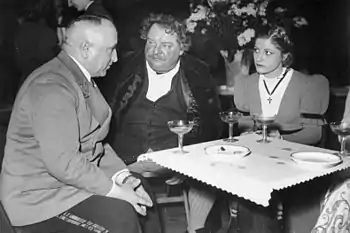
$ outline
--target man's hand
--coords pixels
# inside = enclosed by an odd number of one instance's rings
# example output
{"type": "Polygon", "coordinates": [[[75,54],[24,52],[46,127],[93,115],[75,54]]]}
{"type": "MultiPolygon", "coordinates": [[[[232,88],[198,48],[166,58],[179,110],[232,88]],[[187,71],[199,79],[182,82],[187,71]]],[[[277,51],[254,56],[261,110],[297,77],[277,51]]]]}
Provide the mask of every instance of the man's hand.
{"type": "MultiPolygon", "coordinates": [[[[146,192],[141,184],[141,180],[133,176],[130,176],[125,180],[125,184],[128,185],[134,189],[137,195],[145,201],[147,202],[147,206],[151,207],[153,204],[153,203],[147,192],[146,192]]],[[[142,206],[145,212],[146,212],[146,210],[145,206],[142,206]]]]}
{"type": "Polygon", "coordinates": [[[151,207],[153,204],[150,198],[141,185],[140,186],[141,182],[139,179],[133,178],[135,179],[128,178],[128,179],[130,183],[127,183],[119,185],[113,190],[112,191],[109,196],[112,197],[116,198],[129,202],[134,208],[136,212],[144,216],[146,215],[146,206],[151,207]],[[137,186],[136,190],[133,186],[137,186]]]}

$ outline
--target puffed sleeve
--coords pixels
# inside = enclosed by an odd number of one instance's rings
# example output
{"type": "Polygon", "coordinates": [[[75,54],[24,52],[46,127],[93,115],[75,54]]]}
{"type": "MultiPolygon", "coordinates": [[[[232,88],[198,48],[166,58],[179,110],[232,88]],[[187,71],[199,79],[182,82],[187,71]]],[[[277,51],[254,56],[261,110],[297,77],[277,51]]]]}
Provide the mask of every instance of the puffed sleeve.
{"type": "Polygon", "coordinates": [[[324,123],[322,119],[316,119],[318,114],[321,118],[324,115],[328,108],[330,95],[329,84],[328,80],[322,75],[313,75],[308,77],[307,76],[305,88],[303,92],[303,96],[301,100],[300,110],[302,114],[306,114],[305,115],[302,120],[304,124],[319,125],[323,125],[324,123]],[[314,120],[312,117],[308,117],[307,118],[308,114],[314,114],[314,120]]]}
{"type": "Polygon", "coordinates": [[[246,101],[247,83],[246,85],[247,76],[243,76],[243,75],[241,76],[237,76],[234,87],[234,102],[237,109],[241,111],[248,112],[249,112],[249,107],[247,102],[246,101]]]}
{"type": "Polygon", "coordinates": [[[292,134],[284,135],[283,138],[289,141],[310,145],[314,145],[318,143],[322,137],[323,132],[323,128],[322,128],[325,123],[323,116],[327,110],[329,102],[329,85],[328,81],[324,76],[320,75],[314,75],[304,78],[304,85],[301,85],[300,96],[301,94],[300,105],[301,122],[303,126],[302,130],[292,134]]]}

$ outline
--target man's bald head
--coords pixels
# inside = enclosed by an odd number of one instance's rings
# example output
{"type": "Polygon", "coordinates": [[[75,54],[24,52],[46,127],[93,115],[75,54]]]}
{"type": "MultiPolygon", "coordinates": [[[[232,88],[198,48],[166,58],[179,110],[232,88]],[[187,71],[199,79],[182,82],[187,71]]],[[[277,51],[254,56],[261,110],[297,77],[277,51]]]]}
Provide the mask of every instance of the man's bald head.
{"type": "Polygon", "coordinates": [[[101,17],[84,15],[72,22],[67,28],[65,38],[62,49],[72,56],[87,69],[92,76],[104,76],[110,65],[117,60],[115,48],[118,40],[118,36],[117,31],[113,23],[108,19],[101,17]]]}
{"type": "Polygon", "coordinates": [[[87,41],[91,43],[101,41],[105,33],[115,34],[117,33],[115,27],[111,21],[105,18],[95,16],[83,15],[72,22],[68,27],[66,31],[64,43],[64,47],[75,46],[83,41],[87,41]]]}

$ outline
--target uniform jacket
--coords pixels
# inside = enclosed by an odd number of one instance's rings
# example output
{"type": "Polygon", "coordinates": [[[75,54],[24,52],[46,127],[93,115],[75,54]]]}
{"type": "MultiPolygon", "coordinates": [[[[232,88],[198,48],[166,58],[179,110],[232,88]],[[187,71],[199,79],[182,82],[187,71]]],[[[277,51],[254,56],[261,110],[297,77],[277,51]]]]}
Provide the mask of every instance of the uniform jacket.
{"type": "Polygon", "coordinates": [[[58,56],[32,73],[22,86],[15,100],[7,134],[7,138],[1,176],[0,197],[6,211],[13,225],[18,226],[41,222],[67,210],[92,195],[106,195],[112,187],[111,177],[118,171],[125,168],[125,164],[119,159],[109,145],[102,142],[108,132],[111,115],[111,111],[107,103],[97,88],[93,87],[76,64],[65,52],[61,52],[58,56]]]}

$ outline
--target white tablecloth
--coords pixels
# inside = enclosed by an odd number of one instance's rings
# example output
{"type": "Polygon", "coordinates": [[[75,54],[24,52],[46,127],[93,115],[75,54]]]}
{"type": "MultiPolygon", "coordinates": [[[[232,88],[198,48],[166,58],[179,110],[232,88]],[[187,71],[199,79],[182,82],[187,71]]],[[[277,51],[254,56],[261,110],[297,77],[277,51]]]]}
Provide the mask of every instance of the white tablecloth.
{"type": "Polygon", "coordinates": [[[184,149],[190,153],[184,154],[177,154],[173,153],[177,148],[150,153],[145,156],[160,165],[198,180],[207,184],[241,197],[247,199],[264,206],[268,206],[271,194],[275,190],[279,190],[329,174],[350,167],[350,158],[345,158],[341,164],[334,167],[315,170],[303,167],[295,163],[290,157],[291,153],[299,151],[319,151],[323,152],[334,153],[334,151],[298,144],[276,139],[272,140],[270,144],[260,144],[255,141],[261,138],[261,135],[250,134],[238,137],[239,141],[231,144],[244,146],[249,148],[252,152],[250,155],[240,159],[234,159],[229,162],[216,162],[209,156],[205,153],[205,148],[212,145],[223,144],[228,144],[221,140],[186,146],[184,149]]]}

